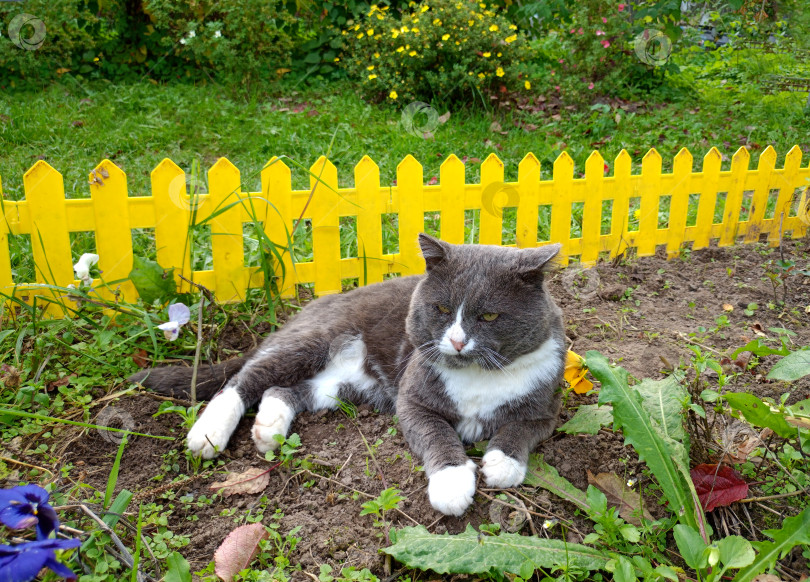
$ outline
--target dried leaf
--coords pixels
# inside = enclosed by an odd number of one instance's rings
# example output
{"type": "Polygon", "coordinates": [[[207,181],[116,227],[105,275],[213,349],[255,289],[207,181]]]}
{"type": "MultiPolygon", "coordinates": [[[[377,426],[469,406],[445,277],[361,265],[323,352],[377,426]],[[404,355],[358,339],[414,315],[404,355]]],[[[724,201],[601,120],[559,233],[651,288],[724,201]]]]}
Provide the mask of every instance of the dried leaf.
{"type": "Polygon", "coordinates": [[[739,474],[729,467],[723,465],[707,464],[700,464],[690,471],[691,476],[704,511],[709,512],[719,506],[727,506],[735,502],[746,498],[748,494],[748,485],[739,474]]]}
{"type": "Polygon", "coordinates": [[[242,473],[230,473],[225,481],[214,483],[209,486],[210,490],[222,490],[223,496],[227,497],[240,494],[256,494],[265,490],[269,482],[269,470],[255,467],[251,467],[246,471],[242,473]]]}
{"type": "Polygon", "coordinates": [[[627,486],[626,482],[615,473],[600,473],[595,475],[588,469],[587,474],[589,484],[593,485],[605,494],[610,504],[618,507],[620,516],[628,522],[634,525],[641,525],[639,514],[646,519],[652,521],[654,517],[645,509],[641,513],[641,498],[639,493],[627,486]]]}
{"type": "Polygon", "coordinates": [[[492,132],[500,132],[502,131],[502,127],[500,123],[496,121],[493,121],[488,129],[492,132]]]}
{"type": "Polygon", "coordinates": [[[722,305],[724,312],[732,312],[734,309],[733,305],[729,304],[730,303],[726,303],[722,305]]]}
{"type": "Polygon", "coordinates": [[[147,351],[143,349],[139,349],[134,352],[130,356],[133,362],[140,368],[146,368],[149,363],[147,351]]]}
{"type": "Polygon", "coordinates": [[[438,121],[442,124],[446,123],[450,118],[451,114],[448,110],[446,113],[438,117],[438,121]]]}
{"type": "Polygon", "coordinates": [[[231,582],[236,575],[250,564],[258,552],[260,542],[269,536],[265,528],[260,522],[241,526],[232,531],[225,539],[214,554],[215,572],[224,582],[231,582]]]}

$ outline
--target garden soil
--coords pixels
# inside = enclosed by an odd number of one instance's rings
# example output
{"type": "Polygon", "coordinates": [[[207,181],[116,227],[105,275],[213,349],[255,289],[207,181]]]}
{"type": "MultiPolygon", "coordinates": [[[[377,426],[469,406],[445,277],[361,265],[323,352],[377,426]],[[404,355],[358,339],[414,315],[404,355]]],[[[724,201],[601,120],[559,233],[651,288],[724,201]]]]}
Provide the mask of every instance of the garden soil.
{"type": "MultiPolygon", "coordinates": [[[[481,482],[473,506],[462,518],[444,517],[429,506],[424,475],[411,455],[394,418],[360,406],[354,419],[341,411],[301,414],[291,427],[302,439],[297,468],[277,467],[269,471],[269,483],[263,493],[215,498],[209,505],[181,503],[181,496],[212,496],[209,486],[227,473],[272,466],[256,451],[250,438],[251,416],[241,422],[215,475],[169,482],[179,474],[193,475],[182,453],[183,428],[178,414],[154,415],[163,400],[142,392],[104,405],[133,420],[132,430],[177,438],[173,441],[134,437],[124,451],[117,488],[134,492],[137,503],[155,503],[169,509],[168,526],[176,535],[188,536],[191,542],[180,551],[196,570],[206,566],[228,533],[249,519],[278,524],[281,534],[297,527],[300,541],[289,557],[303,569],[293,578],[314,579],[321,565],[367,567],[381,577],[399,569],[396,563],[386,565],[378,550],[385,545],[385,530],[369,515],[361,516],[361,505],[388,487],[398,487],[407,499],[399,510],[386,513],[393,528],[422,524],[435,533],[460,533],[466,525],[499,522],[505,530],[561,537],[560,527],[542,528],[547,518],[565,522],[569,541],[579,541],[592,529],[571,505],[544,491],[525,488],[504,497],[518,506],[510,508],[481,482]]],[[[807,309],[810,304],[810,277],[799,271],[808,269],[807,241],[786,241],[781,249],[758,245],[703,249],[667,262],[664,256],[604,262],[589,271],[572,266],[549,275],[550,290],[564,311],[568,338],[577,354],[597,349],[638,378],[662,378],[670,370],[689,361],[692,346],[719,359],[757,337],[776,339],[779,327],[790,331],[796,347],[810,344],[807,309]],[[783,258],[797,266],[785,276],[774,265],[783,258]],[[784,299],[786,309],[775,306],[784,299]]],[[[653,516],[666,514],[641,463],[620,435],[604,429],[591,436],[558,433],[535,450],[562,475],[582,490],[588,486],[588,473],[616,472],[622,479],[635,479],[653,516]]],[[[118,447],[94,431],[74,436],[62,459],[74,465],[61,487],[84,481],[103,491],[118,447]]],[[[730,388],[776,398],[790,389],[789,402],[810,398],[808,378],[789,387],[763,379],[778,356],[770,356],[742,375],[730,388]]],[[[734,443],[716,442],[693,447],[696,462],[716,462],[734,443]]],[[[750,519],[732,528],[778,526],[765,512],[750,504],[750,519]]],[[[596,402],[596,395],[568,394],[561,422],[569,418],[579,404],[596,402]]],[[[251,348],[254,337],[236,329],[222,341],[230,347],[251,348]]],[[[785,517],[796,513],[788,499],[771,502],[769,508],[785,517]]]]}

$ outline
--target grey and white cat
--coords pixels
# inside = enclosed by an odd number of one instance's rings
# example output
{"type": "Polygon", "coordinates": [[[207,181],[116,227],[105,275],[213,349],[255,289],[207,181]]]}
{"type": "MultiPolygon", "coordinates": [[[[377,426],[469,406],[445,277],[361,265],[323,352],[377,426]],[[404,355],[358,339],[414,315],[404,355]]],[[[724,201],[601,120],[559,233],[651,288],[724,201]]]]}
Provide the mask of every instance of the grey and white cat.
{"type": "MultiPolygon", "coordinates": [[[[562,313],[544,287],[544,270],[561,245],[527,249],[449,244],[420,233],[419,241],[426,264],[426,274],[394,279],[339,295],[324,296],[312,302],[250,355],[213,366],[202,366],[198,371],[197,396],[212,399],[187,436],[189,451],[209,459],[225,448],[246,409],[260,402],[252,432],[257,449],[264,453],[278,445],[272,435],[286,435],[298,412],[337,408],[340,400],[369,404],[384,412],[397,412],[406,441],[423,462],[429,482],[428,493],[432,507],[445,514],[461,516],[474,499],[477,466],[467,457],[462,443],[490,439],[481,467],[485,482],[491,487],[510,488],[524,481],[529,452],[555,428],[560,406],[559,384],[564,370],[566,350],[562,313]]],[[[130,378],[153,391],[184,397],[190,385],[191,368],[167,367],[141,372],[130,378]]]]}

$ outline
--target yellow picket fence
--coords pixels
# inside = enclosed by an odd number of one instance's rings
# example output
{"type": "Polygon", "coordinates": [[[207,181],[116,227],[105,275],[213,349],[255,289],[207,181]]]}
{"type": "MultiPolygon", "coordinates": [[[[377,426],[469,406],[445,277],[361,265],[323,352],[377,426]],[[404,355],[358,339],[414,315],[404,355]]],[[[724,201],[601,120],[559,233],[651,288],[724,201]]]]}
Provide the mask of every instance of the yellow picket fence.
{"type": "MultiPolygon", "coordinates": [[[[650,256],[662,245],[671,258],[688,242],[696,250],[717,241],[719,247],[766,238],[774,246],[785,236],[802,237],[808,227],[806,191],[810,168],[802,165],[802,151],[794,146],[786,156],[783,168],[775,168],[777,152],[770,146],[760,154],[757,169],[749,169],[750,155],[743,147],[732,158],[730,171],[721,170],[721,153],[713,147],[704,157],[701,171],[693,172],[693,155],[684,148],[674,157],[672,173],[662,173],[662,158],[653,148],[643,158],[640,175],[631,173],[631,155],[622,150],[607,176],[602,156],[595,150],[585,163],[584,178],[575,178],[575,161],[565,152],[554,161],[552,180],[541,180],[539,160],[530,153],[519,164],[517,182],[504,182],[504,164],[493,154],[481,164],[480,184],[465,184],[465,165],[453,154],[441,164],[439,184],[426,186],[421,165],[410,155],[399,164],[395,186],[380,186],[378,166],[366,155],[354,168],[354,187],[339,187],[336,166],[321,157],[310,170],[311,190],[292,190],[290,168],[275,158],[261,172],[261,193],[242,192],[239,169],[223,157],[208,172],[207,189],[195,206],[197,222],[211,218],[213,270],[192,272],[187,236],[192,214],[185,172],[167,158],[151,173],[152,196],[129,197],[125,173],[105,159],[90,175],[89,199],[66,199],[62,176],[44,161],[37,162],[24,176],[25,200],[14,202],[0,199],[0,293],[30,296],[46,292],[49,284],[64,287],[75,282],[69,232],[93,231],[104,281],[126,281],[133,266],[133,228],[154,228],[158,263],[164,268],[174,268],[180,290],[189,290],[180,274],[212,290],[220,302],[240,301],[248,288],[262,285],[263,274],[244,264],[243,225],[258,217],[266,234],[278,247],[288,247],[289,235],[298,217],[311,220],[313,260],[294,263],[288,251],[283,256],[286,276],[280,286],[288,297],[298,283],[313,283],[316,295],[341,292],[341,279],[357,278],[361,284],[379,282],[389,273],[410,274],[423,270],[416,239],[425,228],[425,214],[440,215],[440,238],[456,244],[465,241],[465,210],[480,210],[478,243],[502,245],[504,208],[511,207],[517,247],[532,247],[545,243],[538,240],[538,217],[542,206],[550,207],[550,241],[563,243],[562,262],[577,255],[583,264],[592,264],[605,252],[612,257],[633,247],[639,256],[650,256]],[[36,270],[36,282],[13,280],[8,235],[29,234],[36,270]],[[358,258],[341,258],[340,218],[356,217],[358,258]],[[381,216],[397,214],[399,253],[384,255],[381,216]],[[581,237],[571,238],[573,206],[582,205],[581,237]],[[699,195],[695,224],[686,223],[692,195],[699,195]],[[670,197],[665,227],[659,228],[661,197],[670,197]],[[721,194],[726,193],[722,221],[714,223],[715,207],[721,194]],[[608,229],[602,211],[604,201],[611,201],[608,229]],[[631,201],[639,207],[631,212],[631,201]]],[[[115,285],[123,300],[134,301],[138,295],[130,281],[115,285]]]]}

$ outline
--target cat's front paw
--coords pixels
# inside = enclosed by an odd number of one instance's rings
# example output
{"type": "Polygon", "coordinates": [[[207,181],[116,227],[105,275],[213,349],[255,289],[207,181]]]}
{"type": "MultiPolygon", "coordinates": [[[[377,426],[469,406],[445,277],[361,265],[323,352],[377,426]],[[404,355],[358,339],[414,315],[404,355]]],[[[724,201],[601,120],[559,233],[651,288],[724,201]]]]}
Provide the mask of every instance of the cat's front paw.
{"type": "Polygon", "coordinates": [[[446,515],[461,516],[472,502],[475,491],[476,479],[476,465],[469,459],[465,465],[446,467],[436,472],[429,478],[428,493],[430,502],[434,509],[446,515]]]}
{"type": "Polygon", "coordinates": [[[258,451],[263,454],[278,447],[279,443],[273,437],[278,434],[285,438],[295,415],[294,411],[281,399],[271,396],[264,396],[260,404],[252,431],[252,437],[258,451]]]}
{"type": "Polygon", "coordinates": [[[487,452],[482,459],[482,472],[488,486],[496,488],[509,488],[516,487],[523,483],[527,469],[526,465],[507,455],[498,449],[494,449],[487,452]]]}
{"type": "Polygon", "coordinates": [[[225,432],[222,427],[212,425],[213,423],[206,422],[206,418],[200,418],[194,425],[187,435],[187,448],[193,455],[207,459],[212,459],[220,452],[226,448],[230,436],[230,432],[225,432]]]}

